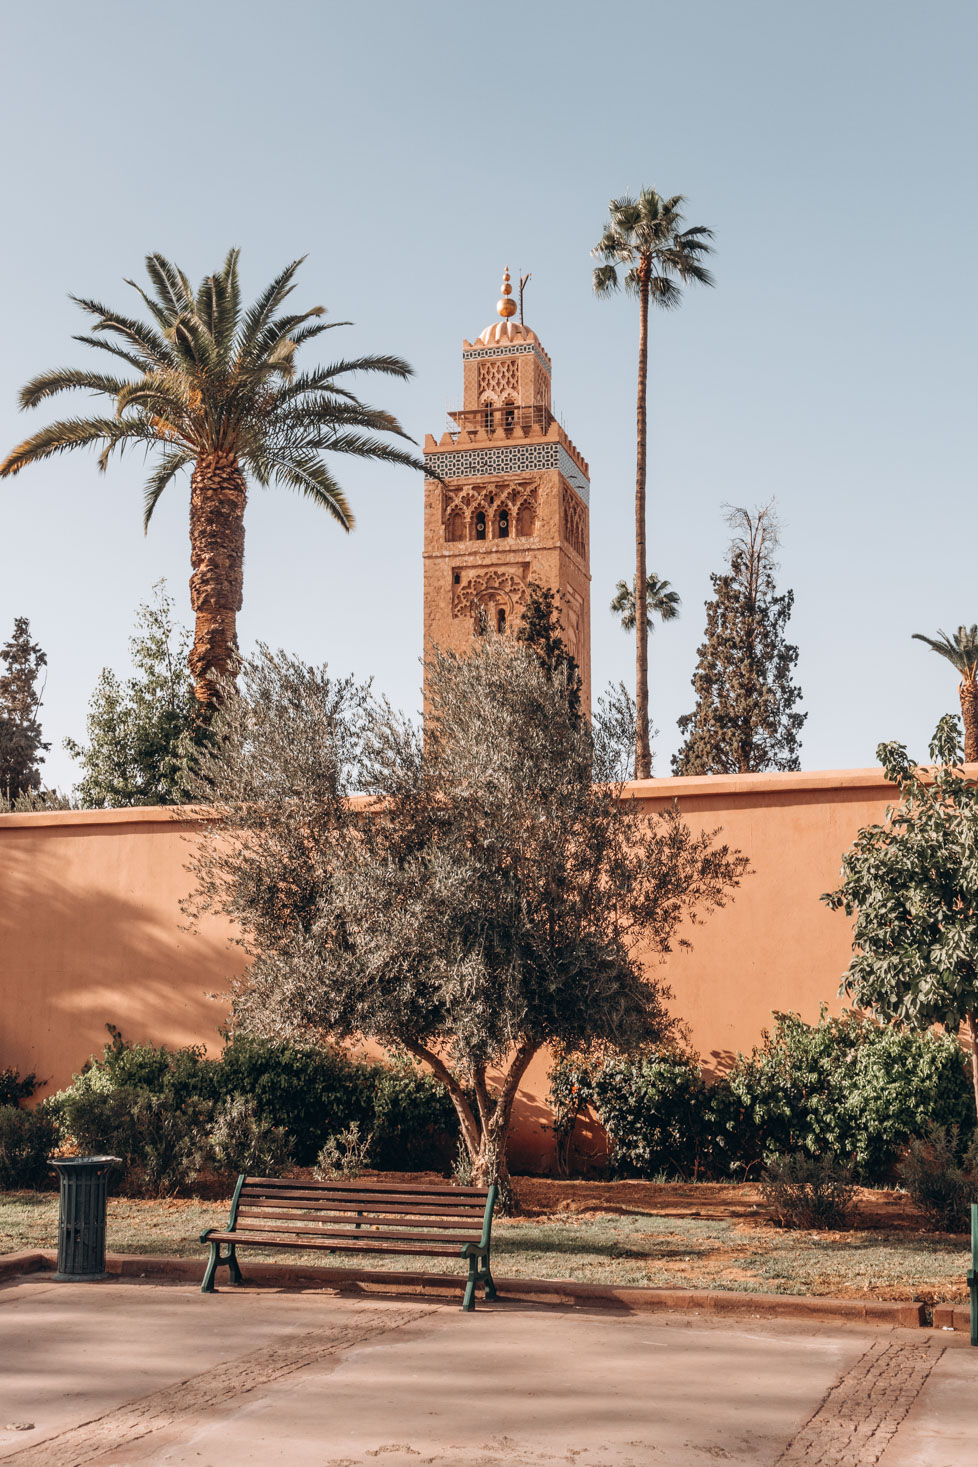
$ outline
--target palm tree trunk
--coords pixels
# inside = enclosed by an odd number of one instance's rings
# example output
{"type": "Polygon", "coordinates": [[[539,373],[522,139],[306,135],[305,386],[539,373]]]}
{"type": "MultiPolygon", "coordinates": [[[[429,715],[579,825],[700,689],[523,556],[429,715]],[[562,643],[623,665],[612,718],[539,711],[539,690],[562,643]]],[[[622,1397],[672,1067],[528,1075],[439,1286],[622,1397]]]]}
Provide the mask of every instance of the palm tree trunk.
{"type": "Polygon", "coordinates": [[[964,731],[964,762],[978,762],[978,682],[973,678],[964,678],[960,684],[959,691],[964,731]]]}
{"type": "Polygon", "coordinates": [[[636,618],[636,707],[637,717],[635,771],[635,779],[645,779],[651,776],[649,717],[646,509],[648,322],[649,300],[649,286],[647,278],[642,277],[640,293],[640,328],[637,403],[637,443],[635,516],[636,530],[635,612],[636,618]]]}
{"type": "Polygon", "coordinates": [[[190,530],[192,573],[190,581],[191,606],[195,614],[195,635],[188,662],[195,683],[195,697],[203,707],[212,708],[217,700],[216,678],[235,673],[237,662],[236,616],[242,604],[246,480],[233,454],[218,452],[199,456],[191,480],[190,530]]]}

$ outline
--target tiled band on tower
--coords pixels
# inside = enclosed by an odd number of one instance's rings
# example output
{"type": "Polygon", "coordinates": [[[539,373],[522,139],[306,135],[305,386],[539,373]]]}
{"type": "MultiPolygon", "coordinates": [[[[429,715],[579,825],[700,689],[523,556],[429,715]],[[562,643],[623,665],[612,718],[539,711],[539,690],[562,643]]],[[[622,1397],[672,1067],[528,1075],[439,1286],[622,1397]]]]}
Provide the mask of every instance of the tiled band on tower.
{"type": "Polygon", "coordinates": [[[424,645],[464,652],[481,625],[506,634],[516,629],[531,581],[556,590],[567,643],[582,670],[584,707],[590,707],[589,502],[588,466],[555,418],[551,409],[551,362],[534,332],[514,319],[516,309],[507,269],[497,310],[501,319],[485,329],[475,343],[463,342],[464,391],[462,408],[449,414],[454,427],[437,441],[426,434],[425,461],[445,481],[425,480],[424,547],[424,645]]]}

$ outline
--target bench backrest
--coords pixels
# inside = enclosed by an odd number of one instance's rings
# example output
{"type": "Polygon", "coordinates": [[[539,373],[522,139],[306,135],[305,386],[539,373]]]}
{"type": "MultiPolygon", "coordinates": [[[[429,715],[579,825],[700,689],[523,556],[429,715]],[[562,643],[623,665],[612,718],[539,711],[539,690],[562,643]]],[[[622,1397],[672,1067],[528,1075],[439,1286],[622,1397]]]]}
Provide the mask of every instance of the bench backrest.
{"type": "Polygon", "coordinates": [[[458,1242],[480,1238],[487,1243],[497,1189],[377,1182],[313,1181],[242,1176],[237,1181],[228,1228],[300,1234],[327,1224],[332,1228],[385,1227],[418,1231],[419,1240],[437,1235],[439,1241],[458,1242]]]}

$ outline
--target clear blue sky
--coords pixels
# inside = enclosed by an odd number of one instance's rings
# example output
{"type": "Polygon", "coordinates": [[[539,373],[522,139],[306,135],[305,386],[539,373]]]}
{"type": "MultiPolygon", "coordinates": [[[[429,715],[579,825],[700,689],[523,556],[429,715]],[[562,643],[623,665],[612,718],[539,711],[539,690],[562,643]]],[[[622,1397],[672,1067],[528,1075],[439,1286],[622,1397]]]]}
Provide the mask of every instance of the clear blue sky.
{"type": "MultiPolygon", "coordinates": [[[[612,196],[645,185],[688,196],[687,220],[716,230],[716,290],[691,293],[681,311],[654,321],[651,363],[650,565],[684,596],[683,620],[655,632],[652,668],[657,773],[667,773],[703,627],[703,603],[727,541],[721,506],[777,500],[785,524],[780,578],[798,597],[792,626],[808,717],[802,759],[807,769],[871,764],[879,739],[901,737],[920,753],[938,715],[957,704],[953,671],[909,635],[978,620],[974,409],[976,377],[974,74],[978,12],[971,1],[829,0],[804,5],[706,0],[698,5],[532,3],[512,9],[445,1],[371,4],[176,0],[162,10],[118,0],[2,7],[3,330],[0,334],[0,445],[5,451],[48,415],[17,413],[16,390],[35,371],[88,357],[69,337],[84,327],[68,291],[125,305],[148,250],[167,252],[199,279],[238,243],[249,295],[295,254],[309,253],[297,298],[357,324],[341,334],[343,352],[400,351],[416,366],[414,382],[373,391],[416,435],[439,430],[461,387],[460,345],[492,320],[502,265],[533,271],[525,313],[553,358],[555,406],[590,465],[594,687],[632,675],[632,644],[606,611],[615,583],[632,565],[635,307],[592,299],[589,256],[612,196]]],[[[100,477],[91,458],[72,455],[3,484],[0,634],[24,613],[48,654],[46,779],[66,785],[75,777],[61,738],[83,735],[86,703],[102,665],[125,671],[134,610],[163,575],[188,621],[187,485],[172,485],[143,538],[140,460],[128,456],[100,477]]],[[[368,676],[401,707],[417,707],[421,626],[421,481],[408,471],[343,465],[343,478],[359,520],[349,539],[321,512],[281,491],[255,492],[248,508],[243,645],[260,639],[368,676]]]]}

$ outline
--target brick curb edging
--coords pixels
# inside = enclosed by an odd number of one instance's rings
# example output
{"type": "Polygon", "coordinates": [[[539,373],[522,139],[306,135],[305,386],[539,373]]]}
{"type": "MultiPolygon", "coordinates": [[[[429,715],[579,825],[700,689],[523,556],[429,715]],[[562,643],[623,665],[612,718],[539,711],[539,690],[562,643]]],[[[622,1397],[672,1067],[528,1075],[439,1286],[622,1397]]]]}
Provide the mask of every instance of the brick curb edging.
{"type": "MultiPolygon", "coordinates": [[[[911,1328],[925,1327],[925,1306],[916,1302],[864,1300],[677,1288],[616,1287],[565,1280],[508,1279],[499,1277],[496,1282],[503,1297],[529,1302],[616,1305],[627,1311],[662,1311],[719,1315],[748,1315],[911,1328]]],[[[244,1264],[248,1282],[284,1287],[295,1286],[338,1288],[356,1286],[362,1293],[381,1293],[407,1289],[424,1297],[454,1298],[461,1293],[462,1276],[315,1266],[255,1262],[244,1264]]],[[[115,1277],[158,1279],[199,1284],[203,1273],[203,1260],[157,1256],[109,1254],[105,1262],[108,1274],[115,1277]]],[[[54,1268],[57,1255],[48,1249],[0,1255],[0,1280],[54,1268]]],[[[935,1308],[935,1326],[963,1327],[958,1319],[968,1315],[951,1304],[935,1308]]]]}

